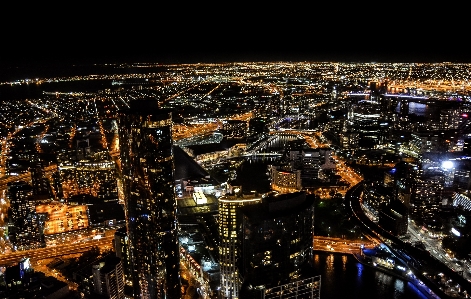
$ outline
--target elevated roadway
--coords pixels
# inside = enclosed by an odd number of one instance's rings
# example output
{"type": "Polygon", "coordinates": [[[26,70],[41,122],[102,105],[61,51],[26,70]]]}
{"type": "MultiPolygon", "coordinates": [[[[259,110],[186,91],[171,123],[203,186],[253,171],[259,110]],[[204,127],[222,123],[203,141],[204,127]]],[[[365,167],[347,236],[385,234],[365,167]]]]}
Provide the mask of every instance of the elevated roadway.
{"type": "Polygon", "coordinates": [[[112,243],[114,239],[114,235],[109,235],[111,236],[106,236],[99,239],[92,239],[85,241],[75,243],[59,245],[21,251],[16,251],[4,254],[0,254],[0,267],[4,266],[8,266],[16,264],[23,258],[28,258],[36,260],[46,259],[58,257],[76,253],[81,253],[87,251],[96,246],[100,248],[106,247],[107,248],[112,248],[112,243]]]}
{"type": "Polygon", "coordinates": [[[447,278],[452,280],[454,284],[459,284],[462,290],[466,290],[469,295],[471,288],[471,283],[460,275],[432,256],[427,251],[421,250],[405,242],[379,226],[367,217],[362,210],[360,202],[364,188],[364,182],[362,181],[347,191],[345,198],[345,205],[366,233],[371,239],[381,240],[381,244],[389,250],[391,254],[404,264],[408,266],[410,270],[418,280],[422,282],[435,294],[441,298],[460,298],[448,294],[436,283],[428,277],[436,276],[440,273],[444,274],[447,278]]]}

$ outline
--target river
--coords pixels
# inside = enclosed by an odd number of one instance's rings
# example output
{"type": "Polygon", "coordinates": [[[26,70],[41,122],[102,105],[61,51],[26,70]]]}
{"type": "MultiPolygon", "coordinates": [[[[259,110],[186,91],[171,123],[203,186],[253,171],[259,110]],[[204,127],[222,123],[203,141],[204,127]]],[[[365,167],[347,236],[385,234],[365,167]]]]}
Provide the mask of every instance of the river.
{"type": "MultiPolygon", "coordinates": [[[[316,251],[314,257],[314,264],[315,272],[321,275],[321,299],[336,299],[345,298],[352,299],[357,298],[370,299],[427,299],[415,286],[408,282],[361,264],[351,255],[335,253],[337,254],[320,251],[316,251]]],[[[265,159],[261,158],[246,162],[240,170],[238,181],[244,189],[251,190],[256,190],[261,193],[266,192],[269,187],[269,182],[265,179],[268,161],[264,161],[265,159]]],[[[185,155],[179,154],[176,157],[176,172],[180,177],[201,175],[193,167],[197,163],[190,163],[186,160],[185,155]]],[[[182,152],[180,149],[175,152],[182,152]]]]}
{"type": "Polygon", "coordinates": [[[428,299],[414,285],[406,281],[387,274],[383,272],[361,264],[353,256],[345,254],[334,254],[320,251],[316,251],[314,257],[314,267],[317,273],[321,274],[321,299],[336,299],[345,298],[352,299],[357,298],[370,299],[428,299]]]}

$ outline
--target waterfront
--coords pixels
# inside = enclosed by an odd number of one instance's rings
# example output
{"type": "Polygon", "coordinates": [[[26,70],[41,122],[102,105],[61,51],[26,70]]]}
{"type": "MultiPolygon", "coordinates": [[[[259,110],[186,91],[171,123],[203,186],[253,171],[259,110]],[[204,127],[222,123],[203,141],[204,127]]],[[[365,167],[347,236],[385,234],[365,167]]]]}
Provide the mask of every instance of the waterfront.
{"type": "Polygon", "coordinates": [[[384,299],[427,299],[413,284],[380,271],[361,264],[351,255],[341,254],[334,254],[320,251],[316,251],[314,255],[314,267],[317,273],[321,274],[321,299],[327,299],[350,298],[375,299],[379,298],[384,299]]]}
{"type": "MultiPolygon", "coordinates": [[[[370,299],[368,298],[395,299],[428,299],[414,285],[406,281],[359,263],[352,255],[319,251],[315,251],[314,260],[314,264],[315,272],[321,275],[321,299],[355,298],[370,299]]],[[[262,158],[251,160],[247,160],[239,171],[237,179],[243,189],[252,190],[256,190],[261,193],[265,192],[269,185],[266,175],[268,161],[262,158]]],[[[205,171],[195,163],[191,163],[189,159],[180,149],[176,149],[176,171],[177,177],[196,176],[201,175],[205,171]]]]}

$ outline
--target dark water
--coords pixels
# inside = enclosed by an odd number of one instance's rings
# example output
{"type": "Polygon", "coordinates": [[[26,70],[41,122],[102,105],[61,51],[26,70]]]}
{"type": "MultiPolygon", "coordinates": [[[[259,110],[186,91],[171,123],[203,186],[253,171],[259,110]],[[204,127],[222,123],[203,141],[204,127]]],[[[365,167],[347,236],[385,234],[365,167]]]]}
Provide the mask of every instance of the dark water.
{"type": "Polygon", "coordinates": [[[0,86],[0,100],[5,100],[37,99],[43,97],[43,92],[60,92],[64,93],[71,92],[95,92],[106,89],[117,89],[118,87],[112,85],[112,80],[89,80],[87,81],[75,81],[55,83],[57,82],[39,84],[39,85],[33,83],[29,84],[17,85],[9,86],[11,85],[4,85],[0,86]]]}
{"type": "Polygon", "coordinates": [[[357,298],[368,299],[427,299],[415,286],[408,282],[361,264],[351,255],[333,254],[325,252],[316,252],[314,258],[314,267],[321,276],[321,299],[357,298]]]}
{"type": "MultiPolygon", "coordinates": [[[[106,75],[148,73],[157,73],[166,70],[166,66],[146,67],[121,67],[118,65],[62,65],[58,66],[50,65],[49,66],[33,67],[0,67],[0,83],[5,82],[13,82],[17,80],[31,79],[33,83],[36,78],[49,79],[64,77],[95,75],[106,75]]],[[[126,86],[114,86],[111,84],[113,80],[109,79],[102,79],[98,80],[88,80],[66,81],[45,83],[38,85],[34,83],[19,85],[0,85],[0,100],[38,99],[42,97],[43,91],[48,92],[94,92],[106,89],[111,89],[126,88],[126,86]]]]}
{"type": "MultiPolygon", "coordinates": [[[[321,276],[321,299],[353,298],[408,299],[422,299],[426,298],[411,284],[407,282],[360,264],[353,256],[320,252],[315,253],[314,267],[321,276]]],[[[63,92],[74,91],[94,91],[111,87],[111,81],[98,81],[82,81],[63,84],[49,84],[38,86],[34,85],[24,86],[0,86],[0,99],[13,99],[36,98],[40,97],[43,91],[59,91],[63,92]]],[[[247,190],[259,189],[263,193],[270,183],[261,179],[266,175],[267,160],[258,163],[249,162],[242,168],[239,179],[247,190]],[[260,178],[259,181],[253,177],[260,178]]],[[[34,73],[21,69],[9,69],[1,71],[0,81],[18,79],[72,75],[70,69],[62,74],[58,74],[56,69],[41,69],[34,73]]],[[[74,70],[73,75],[103,73],[107,71],[115,73],[115,69],[111,70],[107,69],[99,72],[86,68],[79,71],[74,70]]],[[[417,107],[419,111],[424,107],[417,107]]],[[[133,71],[126,70],[122,73],[133,71]]]]}
{"type": "MultiPolygon", "coordinates": [[[[333,254],[327,252],[317,251],[314,257],[314,267],[316,271],[321,277],[321,299],[341,299],[345,298],[352,299],[356,298],[369,299],[427,299],[415,286],[408,282],[361,264],[351,255],[333,254]]],[[[252,190],[256,190],[261,193],[267,192],[269,185],[266,174],[267,170],[267,165],[271,162],[266,159],[261,158],[244,162],[238,173],[237,183],[241,185],[243,189],[252,190]]],[[[176,159],[176,168],[183,168],[176,171],[183,172],[195,173],[191,168],[196,165],[189,167],[190,163],[180,163],[184,160],[176,159]]]]}
{"type": "MultiPolygon", "coordinates": [[[[408,113],[409,114],[414,114],[420,116],[428,116],[432,111],[432,109],[427,105],[423,103],[411,102],[409,102],[408,113]]],[[[398,103],[398,104],[395,111],[398,112],[400,112],[400,107],[401,103],[398,103]]]]}

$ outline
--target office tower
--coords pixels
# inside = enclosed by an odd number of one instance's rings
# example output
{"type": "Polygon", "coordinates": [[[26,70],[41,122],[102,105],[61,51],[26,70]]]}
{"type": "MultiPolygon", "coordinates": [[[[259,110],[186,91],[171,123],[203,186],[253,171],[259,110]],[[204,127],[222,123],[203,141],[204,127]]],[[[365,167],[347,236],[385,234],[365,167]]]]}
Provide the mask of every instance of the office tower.
{"type": "Polygon", "coordinates": [[[445,182],[445,177],[442,172],[441,172],[436,169],[428,169],[422,165],[416,170],[412,186],[412,191],[410,203],[410,217],[417,222],[426,226],[433,226],[437,219],[438,214],[441,208],[443,199],[443,194],[445,182]]]}
{"type": "Polygon", "coordinates": [[[378,215],[378,223],[380,227],[394,235],[399,236],[403,235],[407,233],[408,225],[408,210],[407,206],[403,204],[400,200],[396,199],[386,204],[383,204],[380,209],[378,215]]]}
{"type": "Polygon", "coordinates": [[[48,180],[44,176],[43,165],[41,160],[38,155],[33,155],[31,159],[29,169],[31,174],[31,178],[33,190],[33,194],[37,196],[46,196],[50,195],[50,186],[48,180]]]}
{"type": "Polygon", "coordinates": [[[120,258],[113,256],[107,256],[105,260],[93,265],[92,269],[93,277],[93,284],[95,293],[99,294],[107,298],[114,299],[125,299],[124,288],[124,277],[122,265],[120,258]]]}
{"type": "Polygon", "coordinates": [[[461,159],[463,160],[457,160],[453,161],[454,165],[451,170],[453,180],[453,185],[457,188],[463,190],[467,190],[471,189],[471,161],[466,159],[461,159]]]}
{"type": "Polygon", "coordinates": [[[318,179],[322,176],[322,172],[326,170],[331,170],[336,168],[336,164],[334,163],[332,158],[333,150],[330,148],[325,147],[319,148],[311,148],[305,145],[301,145],[300,147],[291,149],[286,152],[289,154],[289,159],[294,169],[301,169],[302,171],[301,178],[304,180],[308,180],[314,178],[318,179]]]}
{"type": "Polygon", "coordinates": [[[20,181],[16,182],[8,183],[7,190],[7,196],[10,202],[9,217],[9,228],[8,232],[11,242],[15,247],[16,249],[21,250],[40,247],[44,246],[44,238],[42,230],[41,230],[39,218],[35,210],[36,201],[33,195],[33,187],[26,182],[20,181]]]}
{"type": "Polygon", "coordinates": [[[240,190],[235,189],[235,190],[232,194],[228,194],[218,199],[219,219],[219,236],[220,240],[219,251],[220,273],[220,282],[222,298],[238,298],[239,288],[239,281],[238,272],[236,266],[237,250],[236,252],[237,233],[236,209],[241,206],[254,204],[260,202],[261,197],[254,195],[256,194],[247,195],[239,194],[240,190]]]}
{"type": "Polygon", "coordinates": [[[125,289],[125,281],[123,271],[123,265],[121,259],[111,253],[81,267],[74,272],[74,280],[78,285],[77,289],[81,295],[82,298],[99,298],[122,299],[126,298],[125,289]]]}
{"type": "Polygon", "coordinates": [[[248,137],[252,140],[256,140],[259,138],[263,137],[270,132],[269,131],[269,130],[266,118],[259,117],[255,117],[255,118],[250,119],[248,123],[248,137]]]}
{"type": "Polygon", "coordinates": [[[118,256],[121,260],[123,265],[123,269],[125,280],[127,284],[132,281],[131,274],[131,267],[129,257],[129,242],[126,227],[122,227],[117,229],[115,233],[114,243],[114,247],[117,258],[118,256]]]}
{"type": "Polygon", "coordinates": [[[180,268],[175,195],[174,165],[172,143],[172,115],[170,111],[159,109],[157,100],[137,100],[130,103],[130,107],[119,112],[119,137],[126,219],[130,250],[130,258],[132,269],[134,296],[142,298],[181,298],[180,268]]]}
{"type": "Polygon", "coordinates": [[[315,277],[312,265],[313,261],[314,213],[314,195],[308,195],[303,191],[284,194],[275,193],[264,196],[260,203],[239,208],[237,212],[238,229],[237,234],[238,238],[237,247],[238,256],[237,261],[238,274],[242,283],[239,294],[241,298],[261,298],[265,291],[285,285],[293,284],[292,287],[298,289],[298,294],[291,293],[291,297],[287,296],[287,291],[283,294],[279,294],[279,298],[313,298],[318,297],[318,286],[311,285],[311,278],[315,277]]]}
{"type": "Polygon", "coordinates": [[[290,166],[288,169],[281,166],[275,165],[270,165],[271,186],[272,190],[277,191],[281,193],[289,193],[299,191],[302,189],[302,182],[301,177],[302,171],[298,169],[299,170],[292,170],[290,166]]]}
{"type": "Polygon", "coordinates": [[[415,166],[404,161],[397,163],[394,167],[385,173],[383,185],[388,188],[392,188],[392,200],[400,200],[408,209],[410,206],[410,201],[412,189],[412,185],[414,181],[414,175],[416,170],[414,170],[415,166]]]}

